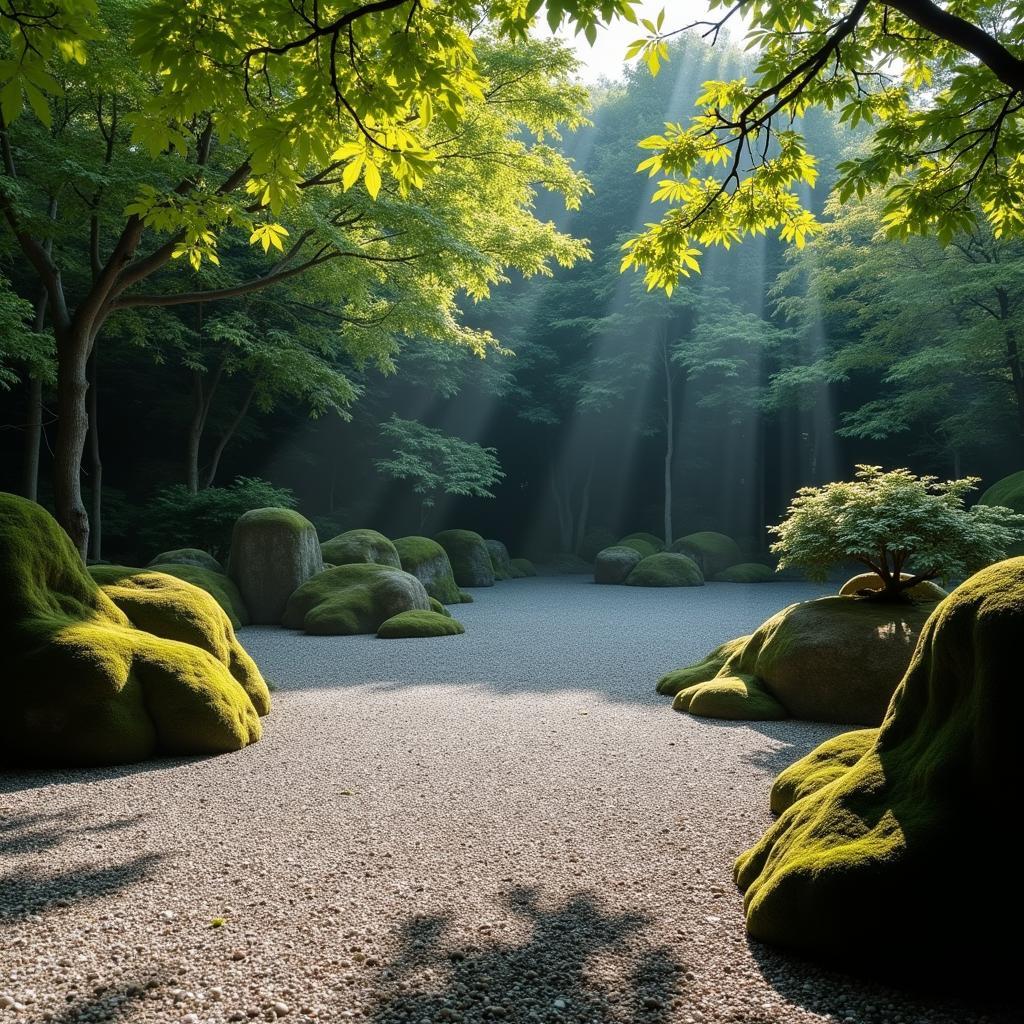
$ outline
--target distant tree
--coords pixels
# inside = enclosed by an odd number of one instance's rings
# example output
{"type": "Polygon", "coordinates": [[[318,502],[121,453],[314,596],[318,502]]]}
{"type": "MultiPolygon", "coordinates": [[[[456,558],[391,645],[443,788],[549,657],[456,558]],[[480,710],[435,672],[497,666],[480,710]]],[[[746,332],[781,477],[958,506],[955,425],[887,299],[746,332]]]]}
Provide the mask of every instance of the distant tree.
{"type": "Polygon", "coordinates": [[[799,489],[783,522],[768,529],[778,538],[771,550],[779,556],[779,568],[799,567],[814,581],[824,581],[829,567],[847,560],[858,561],[880,577],[883,586],[877,593],[877,600],[901,600],[906,591],[922,581],[965,574],[1006,557],[1007,550],[1024,537],[1024,517],[1007,508],[978,504],[967,510],[964,499],[981,482],[975,477],[943,482],[931,476],[918,477],[906,468],[885,472],[878,466],[860,465],[853,480],[799,489]]]}
{"type": "Polygon", "coordinates": [[[380,434],[393,446],[391,456],[376,461],[377,469],[386,477],[408,482],[420,503],[420,531],[424,529],[439,499],[444,495],[494,498],[492,489],[504,476],[496,450],[452,436],[414,421],[405,420],[393,415],[390,420],[381,425],[380,434]]]}

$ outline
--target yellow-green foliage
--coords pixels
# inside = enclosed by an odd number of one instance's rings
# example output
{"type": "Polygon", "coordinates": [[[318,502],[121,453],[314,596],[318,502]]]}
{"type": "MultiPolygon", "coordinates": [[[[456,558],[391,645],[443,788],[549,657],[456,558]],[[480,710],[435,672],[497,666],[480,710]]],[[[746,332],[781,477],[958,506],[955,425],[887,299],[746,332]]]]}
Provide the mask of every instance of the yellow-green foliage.
{"type": "Polygon", "coordinates": [[[774,576],[773,568],[760,563],[738,563],[716,573],[713,577],[714,582],[722,582],[748,584],[771,582],[774,576]]]}
{"type": "Polygon", "coordinates": [[[102,590],[85,570],[69,538],[40,506],[12,495],[0,494],[0,565],[4,566],[4,585],[0,592],[0,638],[6,658],[0,684],[5,713],[0,718],[0,761],[11,763],[98,765],[137,761],[159,753],[171,755],[212,754],[240,749],[260,737],[259,714],[269,710],[269,696],[259,672],[237,642],[229,620],[208,593],[161,573],[145,573],[102,590]]]}
{"type": "Polygon", "coordinates": [[[324,561],[336,565],[367,563],[372,563],[401,568],[401,561],[395,544],[382,534],[372,529],[354,529],[341,534],[321,544],[321,550],[324,561]]]}
{"type": "MultiPolygon", "coordinates": [[[[876,573],[868,572],[853,577],[844,583],[839,592],[839,596],[855,596],[865,590],[876,592],[882,590],[884,586],[882,579],[876,573]]],[[[933,603],[942,600],[948,592],[930,580],[925,580],[902,592],[906,596],[913,600],[933,603]]],[[[911,574],[901,573],[901,579],[911,579],[911,574]]]]}
{"type": "MultiPolygon", "coordinates": [[[[831,753],[845,770],[792,804],[754,848],[737,859],[736,878],[745,895],[748,931],[756,938],[851,963],[927,965],[931,972],[954,967],[959,978],[974,964],[992,966],[1015,957],[1015,944],[1007,941],[1005,925],[1019,920],[1022,899],[1012,878],[994,895],[994,873],[1014,863],[1006,832],[1023,782],[1018,734],[1021,719],[1020,648],[1024,625],[1024,558],[1015,558],[980,571],[935,608],[873,743],[850,765],[858,740],[833,745],[831,753]]],[[[819,750],[814,771],[823,777],[830,752],[819,750]]]]}
{"type": "Polygon", "coordinates": [[[399,569],[372,563],[359,563],[338,566],[320,573],[298,588],[288,600],[282,621],[285,627],[320,635],[348,635],[376,633],[383,622],[404,611],[430,611],[430,599],[422,583],[414,576],[399,569]]]}
{"type": "Polygon", "coordinates": [[[698,564],[705,576],[710,577],[742,562],[742,554],[740,548],[733,539],[724,534],[712,531],[701,531],[677,539],[672,545],[670,550],[688,555],[698,564]]]}
{"type": "Polygon", "coordinates": [[[414,610],[400,613],[388,619],[380,625],[376,636],[386,639],[438,637],[463,634],[466,630],[460,622],[447,614],[440,614],[432,610],[414,610]]]}
{"type": "Polygon", "coordinates": [[[693,560],[682,554],[663,552],[642,559],[625,579],[625,585],[643,587],[681,587],[704,586],[704,578],[698,566],[693,560]]]}
{"type": "Polygon", "coordinates": [[[488,587],[494,585],[495,578],[489,550],[483,537],[473,531],[457,529],[451,529],[437,534],[434,539],[443,547],[448,556],[456,582],[459,587],[488,587]]]}
{"type": "Polygon", "coordinates": [[[817,791],[846,773],[875,742],[878,734],[878,729],[865,729],[844,733],[825,742],[780,773],[775,780],[770,794],[770,806],[773,813],[780,814],[799,799],[817,791]]]}
{"type": "Polygon", "coordinates": [[[627,535],[619,540],[618,545],[627,544],[632,541],[639,541],[651,550],[649,553],[659,553],[666,550],[666,545],[663,539],[651,533],[640,531],[627,535]]]}
{"type": "Polygon", "coordinates": [[[979,504],[1007,507],[1018,513],[1024,513],[1024,469],[1001,479],[987,489],[979,499],[979,504]]]}
{"type": "Polygon", "coordinates": [[[420,536],[410,536],[396,539],[393,543],[400,559],[402,569],[418,578],[423,584],[429,595],[443,604],[455,604],[462,603],[462,596],[455,581],[450,561],[444,548],[434,540],[420,536]]]}
{"type": "Polygon", "coordinates": [[[737,674],[725,677],[717,677],[705,682],[690,686],[678,692],[673,701],[673,710],[690,713],[700,717],[734,720],[778,720],[788,717],[787,711],[754,677],[737,674]]]}
{"type": "Polygon", "coordinates": [[[511,577],[514,579],[533,577],[537,576],[536,568],[531,560],[524,558],[514,558],[510,559],[511,577]]]}
{"type": "Polygon", "coordinates": [[[675,670],[665,675],[659,680],[656,689],[660,695],[674,696],[687,687],[706,682],[714,678],[731,657],[743,649],[750,637],[743,636],[727,642],[714,649],[701,661],[691,666],[675,670]]]}
{"type": "Polygon", "coordinates": [[[159,565],[190,565],[223,574],[225,570],[219,561],[207,552],[197,548],[182,548],[162,552],[149,561],[147,568],[159,565]]]}

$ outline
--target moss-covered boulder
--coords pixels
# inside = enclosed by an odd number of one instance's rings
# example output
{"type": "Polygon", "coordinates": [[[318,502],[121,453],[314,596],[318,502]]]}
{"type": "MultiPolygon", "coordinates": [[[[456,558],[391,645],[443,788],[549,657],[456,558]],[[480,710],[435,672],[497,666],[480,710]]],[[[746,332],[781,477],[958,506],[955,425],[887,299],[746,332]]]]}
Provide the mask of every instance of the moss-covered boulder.
{"type": "Polygon", "coordinates": [[[789,717],[785,707],[753,676],[734,674],[715,678],[707,682],[681,690],[673,699],[673,710],[689,713],[699,717],[741,721],[780,720],[789,717]]]}
{"type": "Polygon", "coordinates": [[[233,532],[228,574],[236,584],[253,623],[258,624],[280,624],[285,607],[292,593],[313,576],[322,571],[323,560],[315,527],[299,513],[286,508],[263,508],[247,512],[236,521],[233,532]]]}
{"type": "MultiPolygon", "coordinates": [[[[840,596],[855,596],[868,592],[880,592],[883,588],[883,582],[877,574],[870,572],[856,575],[844,583],[839,592],[840,596]]],[[[903,592],[908,599],[923,602],[937,602],[946,597],[948,592],[932,581],[923,581],[903,592]]],[[[902,573],[901,579],[911,579],[910,574],[902,573]]]]}
{"type": "Polygon", "coordinates": [[[435,598],[431,596],[429,599],[430,609],[438,614],[439,614],[451,617],[451,613],[447,607],[435,598]]]}
{"type": "Polygon", "coordinates": [[[209,571],[224,574],[224,568],[216,558],[204,550],[195,548],[182,548],[162,552],[150,560],[147,567],[159,565],[192,565],[209,571]]]}
{"type": "Polygon", "coordinates": [[[761,563],[739,563],[716,573],[712,578],[714,582],[749,584],[771,582],[774,577],[774,570],[770,567],[761,563]]]}
{"type": "Polygon", "coordinates": [[[614,545],[599,552],[594,562],[594,582],[600,584],[623,584],[628,576],[641,561],[644,556],[632,546],[620,545],[614,545]]]}
{"type": "Polygon", "coordinates": [[[1024,782],[1018,735],[1024,706],[1019,683],[1024,622],[1024,558],[1015,558],[982,570],[937,604],[873,742],[863,735],[818,751],[788,773],[803,780],[802,795],[785,810],[756,846],[738,859],[735,878],[744,892],[748,929],[753,937],[844,963],[907,970],[926,969],[932,979],[952,970],[962,980],[979,970],[998,978],[1017,958],[1017,946],[1005,929],[1018,921],[1024,900],[1012,874],[1013,856],[1007,835],[1024,782]]]}
{"type": "Polygon", "coordinates": [[[486,539],[485,543],[490,557],[494,579],[500,581],[512,578],[511,559],[506,545],[498,539],[486,539]]]}
{"type": "Polygon", "coordinates": [[[642,538],[625,538],[617,542],[613,547],[626,548],[632,549],[639,554],[641,558],[649,557],[654,554],[659,553],[659,549],[642,538]]]}
{"type": "Polygon", "coordinates": [[[400,569],[371,563],[358,563],[338,566],[325,571],[304,583],[289,598],[282,620],[284,626],[317,635],[350,635],[376,633],[383,622],[405,611],[431,611],[430,599],[422,583],[414,576],[400,569]]]}
{"type": "Polygon", "coordinates": [[[462,596],[455,581],[451,564],[444,548],[431,538],[417,536],[409,536],[396,539],[394,545],[400,559],[400,567],[405,571],[417,577],[423,584],[429,595],[444,604],[455,604],[462,603],[462,596]]]}
{"type": "Polygon", "coordinates": [[[440,614],[432,610],[423,611],[417,610],[399,613],[382,623],[377,632],[377,636],[384,639],[421,638],[459,635],[465,633],[463,624],[448,614],[440,614]]]}
{"type": "Polygon", "coordinates": [[[1018,513],[1024,513],[1024,469],[1001,479],[985,490],[979,499],[979,503],[991,506],[1000,506],[1009,508],[1018,513]]]}
{"type": "Polygon", "coordinates": [[[516,579],[535,577],[537,576],[537,572],[536,568],[531,560],[521,557],[510,559],[511,578],[516,579]]]}
{"type": "Polygon", "coordinates": [[[349,564],[370,563],[402,568],[401,559],[394,543],[382,534],[372,529],[354,529],[336,536],[321,544],[321,551],[324,562],[335,566],[349,564]]]}
{"type": "Polygon", "coordinates": [[[732,658],[743,650],[750,637],[743,636],[724,643],[710,652],[704,659],[692,665],[669,672],[660,679],[655,690],[660,694],[673,697],[681,691],[691,686],[705,682],[715,677],[719,672],[732,658]]]}
{"type": "Polygon", "coordinates": [[[86,571],[69,538],[41,506],[12,495],[0,494],[0,560],[5,581],[0,591],[0,641],[5,654],[0,680],[0,764],[105,765],[139,761],[154,755],[208,755],[238,750],[261,737],[260,715],[269,709],[269,694],[258,670],[238,643],[229,620],[211,596],[190,584],[158,572],[143,572],[102,590],[86,571]]]}
{"type": "Polygon", "coordinates": [[[773,813],[780,814],[799,799],[811,794],[845,774],[875,743],[878,732],[877,727],[843,733],[821,744],[811,752],[781,772],[775,779],[770,796],[770,807],[773,813]]]}
{"type": "Polygon", "coordinates": [[[626,586],[651,587],[688,587],[704,585],[704,578],[697,564],[685,555],[667,552],[662,552],[642,559],[624,580],[626,586]]]}
{"type": "Polygon", "coordinates": [[[494,585],[495,578],[489,550],[483,537],[473,531],[457,529],[451,529],[437,534],[434,539],[443,547],[448,556],[456,582],[459,587],[489,587],[494,585]]]}
{"type": "Polygon", "coordinates": [[[663,539],[651,533],[640,531],[626,535],[617,542],[623,544],[633,541],[639,541],[651,548],[654,553],[659,553],[665,551],[667,547],[663,539]]]}
{"type": "Polygon", "coordinates": [[[853,597],[828,597],[789,606],[762,624],[754,634],[719,648],[701,663],[665,677],[658,686],[663,693],[676,688],[675,708],[700,714],[701,702],[674,683],[685,680],[688,689],[710,685],[720,689],[723,680],[738,679],[747,686],[753,680],[795,718],[860,725],[878,725],[911,659],[918,638],[936,603],[885,604],[853,597]]]}
{"type": "Polygon", "coordinates": [[[737,543],[727,535],[712,531],[700,531],[677,539],[671,546],[671,551],[684,554],[693,559],[701,569],[705,576],[709,578],[743,561],[743,555],[737,543]]]}
{"type": "Polygon", "coordinates": [[[577,554],[586,561],[593,563],[597,555],[601,550],[615,545],[617,541],[617,535],[607,528],[597,527],[587,531],[577,549],[577,554]]]}

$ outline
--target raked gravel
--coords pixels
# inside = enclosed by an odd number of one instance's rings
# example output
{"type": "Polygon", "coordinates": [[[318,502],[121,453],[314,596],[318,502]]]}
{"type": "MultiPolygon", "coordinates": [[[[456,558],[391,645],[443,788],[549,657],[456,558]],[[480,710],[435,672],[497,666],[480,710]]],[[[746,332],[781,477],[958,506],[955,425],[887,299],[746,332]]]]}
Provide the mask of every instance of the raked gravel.
{"type": "Polygon", "coordinates": [[[10,775],[0,778],[0,1023],[47,1021],[207,1022],[269,1020],[398,1024],[688,1024],[835,1021],[847,1024],[969,1024],[1020,1019],[992,1005],[901,992],[819,968],[747,940],[730,865],[770,822],[766,799],[773,773],[838,730],[808,723],[722,724],[676,715],[652,691],[658,675],[753,627],[784,605],[819,592],[803,584],[715,585],[693,590],[639,590],[562,577],[506,582],[456,610],[467,635],[426,640],[306,637],[272,629],[245,629],[241,637],[278,689],[262,743],[231,757],[156,762],[114,770],[10,775]]]}

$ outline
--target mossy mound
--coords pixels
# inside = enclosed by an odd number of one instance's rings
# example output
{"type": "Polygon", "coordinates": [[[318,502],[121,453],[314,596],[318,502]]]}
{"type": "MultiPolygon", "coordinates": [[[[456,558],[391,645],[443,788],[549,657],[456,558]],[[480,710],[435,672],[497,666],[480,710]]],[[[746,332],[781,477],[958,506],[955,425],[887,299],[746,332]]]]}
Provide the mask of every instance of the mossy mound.
{"type": "Polygon", "coordinates": [[[384,639],[419,638],[459,635],[465,632],[464,626],[457,620],[446,614],[440,614],[431,610],[423,611],[418,610],[399,613],[382,623],[377,632],[377,636],[384,639]]]}
{"type": "Polygon", "coordinates": [[[1024,513],[1024,469],[1001,479],[985,490],[979,499],[979,503],[991,506],[1000,506],[1009,508],[1018,513],[1024,513]]]}
{"type": "Polygon", "coordinates": [[[494,578],[499,581],[512,578],[511,560],[506,545],[501,541],[494,539],[486,539],[485,543],[490,557],[494,578]]]}
{"type": "Polygon", "coordinates": [[[382,534],[372,529],[354,529],[336,536],[320,545],[324,562],[336,566],[350,564],[370,563],[402,568],[400,556],[394,543],[382,534]]]}
{"type": "Polygon", "coordinates": [[[147,567],[159,565],[190,565],[217,573],[224,574],[225,570],[219,561],[206,551],[195,548],[182,548],[162,552],[149,561],[147,567]]]}
{"type": "Polygon", "coordinates": [[[780,814],[798,800],[815,792],[845,774],[874,744],[879,731],[873,728],[847,732],[828,740],[780,773],[775,780],[770,794],[770,806],[773,813],[780,814]]]}
{"type": "Polygon", "coordinates": [[[237,642],[231,624],[214,599],[200,589],[162,573],[144,572],[102,590],[87,572],[67,535],[39,505],[12,495],[0,494],[0,563],[4,568],[4,586],[0,592],[0,641],[6,656],[0,686],[5,712],[0,718],[0,762],[5,764],[62,765],[109,765],[142,760],[155,755],[208,755],[238,750],[261,737],[260,714],[269,710],[269,694],[257,668],[237,642]]]}
{"type": "MultiPolygon", "coordinates": [[[[839,591],[839,596],[855,596],[865,591],[877,592],[883,589],[883,582],[877,574],[870,572],[857,575],[846,581],[839,591]]],[[[934,603],[941,600],[947,596],[948,592],[931,581],[923,581],[903,592],[911,600],[934,603]]],[[[901,579],[907,579],[911,578],[910,574],[902,573],[901,579]]]]}
{"type": "Polygon", "coordinates": [[[431,538],[418,536],[410,536],[397,539],[393,542],[400,559],[402,569],[418,578],[423,584],[428,594],[443,604],[455,604],[462,603],[462,596],[455,581],[451,564],[444,548],[431,538]]]}
{"type": "Polygon", "coordinates": [[[596,558],[594,566],[594,582],[600,584],[623,584],[628,576],[641,561],[644,556],[632,546],[620,545],[614,545],[599,552],[596,558]]]}
{"type": "Polygon", "coordinates": [[[1024,558],[1014,558],[983,569],[936,606],[873,743],[849,766],[858,740],[817,754],[820,789],[812,786],[786,810],[755,847],[737,859],[736,878],[745,895],[748,932],[755,937],[844,963],[927,972],[931,979],[951,970],[961,979],[979,972],[998,979],[1016,959],[1016,943],[1007,940],[1006,925],[1017,921],[1024,901],[1012,878],[1012,851],[1007,832],[1024,781],[1018,733],[1023,707],[1019,682],[1024,615],[1024,558]],[[823,771],[833,756],[845,770],[823,771]],[[994,877],[1004,868],[1011,872],[1003,885],[994,877]]]}
{"type": "Polygon", "coordinates": [[[465,604],[469,604],[474,603],[474,597],[470,594],[460,590],[459,595],[459,603],[465,604]]]}
{"type": "Polygon", "coordinates": [[[629,548],[635,551],[643,558],[647,558],[656,553],[660,553],[663,549],[651,544],[646,539],[635,537],[627,537],[617,542],[613,547],[624,547],[629,548]]]}
{"type": "Polygon", "coordinates": [[[617,543],[622,544],[632,541],[639,541],[647,545],[652,548],[654,553],[659,553],[667,550],[667,546],[662,538],[648,532],[638,531],[622,537],[617,543]]]}
{"type": "Polygon", "coordinates": [[[535,577],[537,576],[537,572],[536,568],[531,560],[519,557],[510,559],[511,578],[516,579],[535,577]]]}
{"type": "Polygon", "coordinates": [[[656,693],[673,697],[687,687],[706,682],[714,678],[733,656],[742,651],[750,637],[741,637],[722,644],[711,652],[701,661],[695,664],[669,672],[660,679],[656,687],[656,693]]]}
{"type": "Polygon", "coordinates": [[[315,526],[299,513],[286,508],[263,508],[247,512],[236,521],[233,531],[228,574],[236,584],[253,623],[260,624],[279,624],[290,596],[300,586],[323,569],[323,561],[315,526]]]}
{"type": "Polygon", "coordinates": [[[489,587],[494,585],[495,579],[491,558],[486,542],[479,534],[468,530],[452,529],[437,534],[434,539],[447,553],[452,569],[455,581],[459,587],[489,587]]]}
{"type": "Polygon", "coordinates": [[[452,613],[448,609],[447,607],[435,598],[429,597],[430,610],[436,613],[450,617],[452,613]]]}
{"type": "MultiPolygon", "coordinates": [[[[789,606],[765,622],[753,635],[720,647],[702,662],[664,678],[658,689],[670,679],[686,680],[689,686],[731,678],[754,679],[794,717],[801,719],[859,725],[879,725],[893,693],[907,667],[924,624],[936,604],[912,603],[886,604],[849,597],[828,597],[789,606]],[[729,649],[725,662],[719,655],[729,649]]],[[[691,703],[686,709],[699,713],[691,703]]]]}
{"type": "Polygon", "coordinates": [[[713,575],[713,582],[719,582],[749,584],[771,582],[775,576],[772,568],[761,563],[740,563],[729,567],[713,575]]]}
{"type": "Polygon", "coordinates": [[[737,543],[730,537],[724,534],[712,531],[700,531],[677,539],[671,546],[671,551],[687,555],[695,561],[706,577],[712,577],[732,566],[742,563],[743,555],[737,543]]]}
{"type": "Polygon", "coordinates": [[[698,566],[693,560],[682,554],[664,552],[655,554],[641,560],[624,581],[626,586],[651,587],[688,587],[704,585],[704,578],[698,566]]]}
{"type": "Polygon", "coordinates": [[[282,620],[284,626],[316,635],[350,635],[376,633],[383,622],[405,611],[430,611],[430,599],[422,583],[414,576],[400,569],[371,563],[358,563],[338,566],[322,572],[299,587],[289,598],[282,620]]]}
{"type": "Polygon", "coordinates": [[[600,551],[615,545],[617,541],[617,535],[607,528],[597,527],[586,532],[577,549],[577,554],[585,560],[592,563],[600,551]]]}
{"type": "Polygon", "coordinates": [[[690,713],[696,716],[729,720],[778,720],[788,718],[787,710],[753,677],[735,674],[688,687],[678,692],[673,701],[673,710],[690,713]]]}

